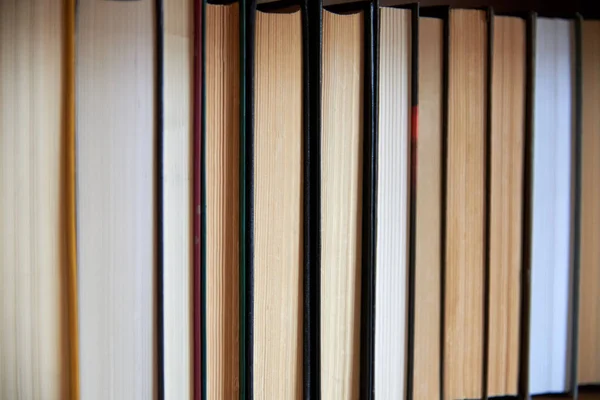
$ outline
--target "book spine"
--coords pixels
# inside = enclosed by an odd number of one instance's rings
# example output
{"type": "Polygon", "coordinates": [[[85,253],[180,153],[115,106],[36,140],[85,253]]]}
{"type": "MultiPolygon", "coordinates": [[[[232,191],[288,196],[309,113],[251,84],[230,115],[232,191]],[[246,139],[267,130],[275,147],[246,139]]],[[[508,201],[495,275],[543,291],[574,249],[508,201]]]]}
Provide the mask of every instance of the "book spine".
{"type": "Polygon", "coordinates": [[[364,29],[364,42],[365,46],[364,59],[364,122],[363,133],[364,137],[363,160],[363,208],[362,212],[363,226],[362,251],[361,336],[360,361],[360,398],[369,400],[374,398],[374,352],[375,330],[375,278],[376,258],[375,251],[376,247],[377,185],[377,131],[378,109],[378,76],[379,22],[379,1],[375,1],[366,5],[364,29]]]}

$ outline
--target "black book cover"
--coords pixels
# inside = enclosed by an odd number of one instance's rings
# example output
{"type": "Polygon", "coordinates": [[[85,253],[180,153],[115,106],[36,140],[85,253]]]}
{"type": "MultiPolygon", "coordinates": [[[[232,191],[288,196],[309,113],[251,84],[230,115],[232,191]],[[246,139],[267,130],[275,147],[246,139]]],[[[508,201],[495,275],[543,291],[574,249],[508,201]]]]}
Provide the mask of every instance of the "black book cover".
{"type": "Polygon", "coordinates": [[[374,399],[374,364],[375,326],[376,248],[377,212],[377,164],[378,123],[378,82],[379,60],[377,54],[379,47],[379,17],[378,0],[366,5],[364,42],[365,48],[364,111],[363,194],[363,235],[362,239],[361,324],[360,375],[360,398],[370,400],[374,399]]]}
{"type": "Polygon", "coordinates": [[[309,114],[308,121],[309,127],[305,152],[305,169],[307,176],[305,183],[305,197],[308,201],[308,211],[305,207],[305,227],[305,249],[308,245],[305,262],[307,263],[304,273],[304,357],[303,363],[304,381],[304,399],[320,399],[321,387],[320,327],[321,305],[321,215],[321,131],[322,123],[321,119],[322,87],[322,44],[323,4],[322,0],[312,0],[307,2],[308,10],[308,52],[310,56],[308,60],[308,98],[309,104],[307,110],[309,114]]]}
{"type": "Polygon", "coordinates": [[[571,233],[572,237],[571,260],[572,275],[571,288],[571,325],[570,329],[571,341],[569,373],[571,386],[570,391],[573,400],[578,400],[578,341],[580,288],[581,238],[581,209],[582,165],[582,103],[583,99],[582,92],[582,16],[578,14],[574,18],[575,48],[574,105],[574,126],[572,142],[572,197],[573,205],[571,211],[571,233]]]}

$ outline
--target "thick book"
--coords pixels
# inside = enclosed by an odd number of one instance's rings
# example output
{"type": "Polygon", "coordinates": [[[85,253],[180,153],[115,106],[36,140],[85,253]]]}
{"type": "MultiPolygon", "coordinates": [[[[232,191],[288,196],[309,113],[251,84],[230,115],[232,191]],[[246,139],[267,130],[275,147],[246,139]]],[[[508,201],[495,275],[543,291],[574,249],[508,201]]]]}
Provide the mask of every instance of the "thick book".
{"type": "Polygon", "coordinates": [[[84,0],[77,2],[77,21],[77,199],[81,398],[89,399],[122,398],[152,398],[157,395],[157,364],[156,357],[157,335],[155,306],[157,299],[155,276],[156,265],[156,158],[155,135],[162,133],[156,131],[156,67],[155,3],[149,0],[133,2],[111,2],[84,0]]]}
{"type": "Polygon", "coordinates": [[[239,350],[240,330],[239,307],[240,237],[239,233],[240,189],[240,24],[241,8],[239,2],[228,4],[206,4],[205,9],[206,26],[205,31],[205,84],[206,92],[204,141],[205,145],[206,245],[205,249],[206,263],[206,355],[207,398],[237,398],[239,394],[239,350]]]}
{"type": "Polygon", "coordinates": [[[250,398],[300,398],[303,392],[303,276],[306,258],[304,251],[304,203],[307,199],[304,193],[304,141],[308,129],[305,97],[307,93],[305,60],[307,56],[303,42],[307,37],[307,30],[302,18],[306,15],[306,3],[298,2],[283,8],[273,5],[257,9],[255,3],[251,1],[247,17],[247,77],[246,96],[248,109],[245,131],[245,221],[250,236],[245,240],[246,320],[246,396],[250,398]]]}
{"type": "Polygon", "coordinates": [[[74,225],[68,187],[72,186],[72,171],[67,164],[72,158],[72,130],[67,133],[67,127],[72,128],[72,91],[73,68],[67,54],[72,55],[72,30],[67,31],[67,2],[59,1],[36,2],[2,1],[0,7],[0,301],[0,319],[2,326],[0,336],[0,399],[65,399],[78,395],[71,387],[76,375],[70,376],[70,357],[77,359],[70,336],[73,332],[69,326],[71,305],[67,293],[67,275],[73,250],[67,233],[74,225]]]}
{"type": "Polygon", "coordinates": [[[164,398],[191,398],[192,382],[196,379],[193,374],[193,360],[190,356],[193,350],[192,333],[192,287],[189,283],[193,280],[192,265],[192,180],[193,176],[191,151],[193,120],[193,47],[194,22],[190,17],[195,6],[192,0],[181,0],[174,2],[168,1],[164,3],[164,57],[161,61],[164,69],[164,78],[162,96],[164,119],[164,129],[162,155],[164,161],[162,166],[163,192],[163,269],[164,366],[164,398]]]}
{"type": "Polygon", "coordinates": [[[325,398],[358,398],[361,333],[360,328],[362,255],[363,157],[364,133],[363,129],[364,107],[364,37],[365,11],[339,14],[334,11],[323,10],[322,41],[322,98],[321,161],[321,316],[321,395],[325,398]]]}
{"type": "Polygon", "coordinates": [[[379,19],[379,39],[377,139],[377,221],[375,302],[376,306],[374,369],[374,393],[376,398],[402,398],[406,390],[408,323],[409,204],[411,124],[412,50],[412,13],[417,10],[388,7],[382,7],[377,10],[379,19]]]}
{"type": "Polygon", "coordinates": [[[440,368],[441,280],[442,181],[442,156],[444,69],[444,19],[435,17],[420,17],[419,22],[419,35],[418,50],[419,64],[418,75],[419,119],[416,168],[417,172],[416,195],[415,268],[415,300],[413,382],[412,399],[440,399],[440,368]]]}
{"type": "Polygon", "coordinates": [[[582,139],[582,154],[581,233],[580,249],[581,253],[581,271],[579,293],[580,298],[579,325],[578,373],[577,382],[581,385],[600,384],[600,309],[599,304],[600,282],[600,248],[597,243],[600,235],[600,169],[600,101],[600,21],[585,20],[582,25],[582,86],[583,92],[582,115],[583,122],[582,139]]]}
{"type": "Polygon", "coordinates": [[[561,393],[569,390],[571,379],[568,364],[570,357],[570,312],[571,296],[570,283],[572,271],[571,264],[572,139],[574,126],[574,21],[565,19],[537,18],[535,61],[535,84],[533,150],[533,185],[531,279],[531,296],[529,354],[529,384],[531,394],[552,393],[561,393]]]}
{"type": "Polygon", "coordinates": [[[488,56],[488,27],[486,11],[451,9],[448,22],[448,80],[447,105],[448,109],[447,142],[445,165],[446,181],[446,219],[445,246],[444,331],[443,365],[444,371],[444,400],[480,398],[482,394],[484,323],[485,224],[486,202],[486,124],[488,56]]]}
{"type": "Polygon", "coordinates": [[[487,392],[487,396],[500,396],[517,395],[518,389],[520,320],[521,300],[522,224],[524,161],[526,94],[526,22],[523,18],[507,16],[493,16],[493,24],[491,93],[490,164],[489,247],[489,306],[487,392]]]}

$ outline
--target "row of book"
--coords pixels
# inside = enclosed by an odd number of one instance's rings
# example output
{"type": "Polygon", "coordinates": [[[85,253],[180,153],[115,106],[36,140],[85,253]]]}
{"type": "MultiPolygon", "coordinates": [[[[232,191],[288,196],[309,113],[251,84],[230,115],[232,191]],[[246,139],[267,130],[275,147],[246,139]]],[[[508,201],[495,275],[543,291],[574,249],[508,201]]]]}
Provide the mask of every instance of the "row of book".
{"type": "Polygon", "coordinates": [[[0,399],[184,399],[219,398],[430,399],[451,400],[557,394],[591,400],[600,382],[600,104],[600,22],[579,16],[495,15],[493,9],[404,6],[381,7],[377,1],[323,7],[322,0],[212,2],[188,0],[118,2],[91,0],[0,0],[0,392],[0,399]]]}

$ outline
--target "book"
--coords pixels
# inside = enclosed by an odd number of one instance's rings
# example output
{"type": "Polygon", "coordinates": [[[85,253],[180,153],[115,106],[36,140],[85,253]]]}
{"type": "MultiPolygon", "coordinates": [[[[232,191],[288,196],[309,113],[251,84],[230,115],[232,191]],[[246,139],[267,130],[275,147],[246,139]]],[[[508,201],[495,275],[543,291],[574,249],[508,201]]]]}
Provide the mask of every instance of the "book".
{"type": "Polygon", "coordinates": [[[321,267],[321,395],[325,398],[354,398],[358,396],[359,384],[360,338],[362,201],[363,197],[363,99],[364,11],[345,15],[323,10],[322,109],[321,151],[321,226],[322,232],[321,267]]]}
{"type": "Polygon", "coordinates": [[[240,46],[239,42],[240,6],[238,2],[228,5],[206,4],[206,15],[205,47],[206,99],[205,165],[206,177],[206,302],[207,398],[237,398],[239,389],[239,273],[240,269],[239,252],[240,240],[239,236],[240,138],[240,46]]]}
{"type": "Polygon", "coordinates": [[[444,398],[451,399],[481,398],[482,385],[484,295],[485,241],[485,181],[486,105],[488,93],[486,88],[487,66],[487,39],[488,29],[485,11],[452,9],[449,14],[448,61],[448,115],[446,173],[447,184],[445,249],[446,255],[444,300],[444,398]]]}
{"type": "Polygon", "coordinates": [[[442,200],[442,154],[444,63],[443,57],[444,49],[444,21],[440,18],[421,17],[419,21],[419,75],[418,79],[419,113],[419,127],[417,147],[416,219],[415,262],[415,285],[414,370],[413,399],[434,399],[440,397],[440,362],[441,280],[441,258],[442,200]]]}
{"type": "Polygon", "coordinates": [[[149,0],[130,2],[111,2],[83,0],[77,4],[77,105],[77,232],[78,246],[81,398],[89,399],[122,398],[151,398],[157,395],[156,380],[156,292],[155,269],[157,261],[155,254],[156,199],[155,164],[156,112],[155,96],[159,95],[156,85],[156,40],[154,3],[149,0]]]}
{"type": "Polygon", "coordinates": [[[253,396],[257,398],[301,398],[303,385],[302,364],[302,322],[303,220],[302,216],[303,198],[303,59],[302,44],[303,36],[301,11],[295,8],[281,12],[256,11],[254,30],[256,48],[252,48],[254,65],[254,135],[247,139],[253,141],[254,156],[253,161],[253,204],[254,276],[253,283],[254,302],[251,314],[253,318],[253,396]]]}
{"type": "Polygon", "coordinates": [[[535,50],[535,81],[533,151],[533,186],[530,331],[529,345],[530,375],[529,380],[530,392],[534,394],[566,392],[571,385],[567,365],[570,351],[569,326],[570,283],[571,199],[571,147],[573,126],[574,50],[573,22],[565,19],[538,18],[537,22],[535,50]]]}
{"type": "Polygon", "coordinates": [[[70,359],[77,357],[71,344],[70,310],[67,275],[72,262],[67,253],[73,251],[66,232],[72,222],[67,187],[72,184],[67,158],[72,137],[66,128],[71,115],[67,102],[67,82],[73,75],[68,75],[66,5],[61,1],[34,2],[2,1],[0,5],[0,194],[0,305],[0,319],[2,323],[0,338],[0,399],[24,399],[35,398],[62,399],[77,395],[71,387],[76,376],[70,374],[70,359]]]}
{"type": "Polygon", "coordinates": [[[600,50],[598,39],[600,35],[600,21],[586,21],[582,25],[582,81],[583,96],[582,119],[583,123],[582,136],[582,191],[581,196],[582,218],[580,252],[581,250],[581,269],[579,295],[580,299],[579,323],[578,330],[579,339],[578,360],[578,384],[600,384],[600,377],[600,307],[598,307],[598,295],[600,291],[600,252],[598,248],[597,241],[600,236],[600,188],[598,184],[600,177],[600,122],[598,110],[600,99],[600,50]]]}
{"type": "Polygon", "coordinates": [[[408,274],[408,236],[409,188],[411,109],[411,50],[412,43],[411,10],[387,7],[378,9],[380,19],[379,46],[378,150],[377,205],[376,283],[375,294],[376,313],[375,318],[375,351],[374,358],[375,378],[374,382],[375,396],[379,398],[403,398],[405,391],[407,326],[408,274]]]}
{"type": "Polygon", "coordinates": [[[516,17],[493,16],[494,29],[492,54],[491,101],[491,139],[490,203],[489,306],[487,396],[499,396],[518,395],[519,358],[521,273],[522,251],[523,169],[525,134],[526,60],[526,24],[524,19],[516,17]]]}
{"type": "Polygon", "coordinates": [[[164,311],[164,390],[165,398],[190,398],[192,384],[194,378],[190,355],[193,350],[191,333],[192,325],[191,281],[193,276],[191,267],[193,238],[191,228],[192,210],[192,153],[190,149],[193,121],[192,70],[194,53],[192,48],[194,27],[192,18],[193,2],[189,0],[179,0],[164,2],[164,64],[163,111],[164,115],[163,158],[163,260],[164,276],[163,281],[164,311]]]}

